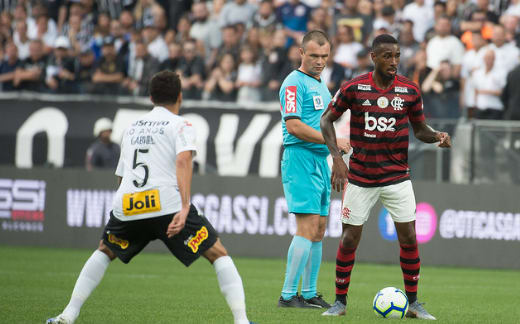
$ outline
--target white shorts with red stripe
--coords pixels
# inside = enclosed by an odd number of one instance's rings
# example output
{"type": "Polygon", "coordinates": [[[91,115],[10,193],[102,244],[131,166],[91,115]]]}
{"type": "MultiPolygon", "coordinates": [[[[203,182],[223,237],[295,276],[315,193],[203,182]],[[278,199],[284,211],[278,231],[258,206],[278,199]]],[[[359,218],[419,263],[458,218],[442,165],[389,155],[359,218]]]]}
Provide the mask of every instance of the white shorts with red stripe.
{"type": "Polygon", "coordinates": [[[406,181],[391,185],[378,187],[361,187],[350,183],[346,183],[343,195],[341,219],[342,223],[359,226],[364,224],[368,219],[372,208],[379,198],[381,202],[388,211],[394,222],[400,223],[414,221],[416,218],[416,204],[415,197],[411,181],[406,179],[406,181]]]}

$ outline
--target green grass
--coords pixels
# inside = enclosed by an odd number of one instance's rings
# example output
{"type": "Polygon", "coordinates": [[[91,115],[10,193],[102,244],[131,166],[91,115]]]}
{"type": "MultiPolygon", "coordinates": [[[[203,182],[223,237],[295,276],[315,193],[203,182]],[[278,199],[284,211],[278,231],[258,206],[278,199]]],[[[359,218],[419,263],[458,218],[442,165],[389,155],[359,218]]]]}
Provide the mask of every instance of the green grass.
{"type": "MultiPolygon", "coordinates": [[[[201,259],[187,269],[168,254],[145,253],[135,258],[128,266],[116,260],[110,266],[102,282],[84,305],[77,324],[96,323],[137,323],[141,324],[162,323],[232,323],[232,317],[223,298],[220,294],[213,269],[206,260],[201,259]]],[[[67,303],[75,281],[84,263],[93,251],[85,250],[14,247],[0,246],[0,323],[43,323],[48,317],[59,314],[67,303]]],[[[421,270],[420,290],[420,300],[427,303],[426,308],[439,319],[436,323],[520,323],[520,272],[424,266],[421,270]]],[[[376,291],[387,286],[402,287],[402,275],[398,265],[378,265],[357,263],[354,268],[349,296],[349,305],[346,318],[323,318],[320,310],[296,309],[278,309],[276,305],[282,284],[285,260],[234,258],[244,283],[249,318],[260,323],[383,323],[388,320],[376,318],[371,309],[371,303],[376,291]]],[[[323,263],[318,286],[328,301],[334,301],[334,263],[323,263]]],[[[406,319],[412,323],[418,320],[406,319]]]]}

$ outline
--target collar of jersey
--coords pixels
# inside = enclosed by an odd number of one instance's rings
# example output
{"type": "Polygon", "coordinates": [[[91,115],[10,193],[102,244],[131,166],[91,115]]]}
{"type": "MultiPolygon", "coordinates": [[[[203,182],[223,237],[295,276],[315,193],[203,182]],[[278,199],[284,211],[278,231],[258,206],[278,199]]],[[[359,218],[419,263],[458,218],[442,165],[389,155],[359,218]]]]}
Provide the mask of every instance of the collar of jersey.
{"type": "Polygon", "coordinates": [[[304,72],[299,69],[297,69],[297,71],[306,75],[317,81],[321,83],[321,77],[318,79],[315,78],[309,74],[304,72]]]}
{"type": "Polygon", "coordinates": [[[379,93],[383,93],[383,94],[388,92],[395,87],[396,79],[397,79],[397,75],[395,76],[393,81],[391,85],[387,88],[383,90],[378,87],[373,79],[373,72],[369,72],[369,80],[370,82],[379,93]]]}

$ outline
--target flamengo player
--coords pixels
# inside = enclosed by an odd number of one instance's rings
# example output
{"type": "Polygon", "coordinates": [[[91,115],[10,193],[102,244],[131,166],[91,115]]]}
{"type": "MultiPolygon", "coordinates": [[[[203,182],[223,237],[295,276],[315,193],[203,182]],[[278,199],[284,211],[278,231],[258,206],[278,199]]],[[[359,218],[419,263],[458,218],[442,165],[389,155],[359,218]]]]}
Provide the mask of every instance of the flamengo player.
{"type": "Polygon", "coordinates": [[[134,122],[124,133],[121,148],[121,155],[116,171],[120,184],[114,199],[110,220],[105,227],[99,247],[86,262],[77,280],[69,303],[63,312],[55,318],[48,319],[47,323],[63,324],[73,323],[77,318],[83,304],[102,279],[109,263],[117,257],[126,264],[151,241],[157,239],[161,240],[178,260],[187,267],[202,255],[214,266],[220,288],[233,314],[235,324],[249,324],[246,314],[245,299],[241,278],[232,260],[228,255],[216,232],[206,218],[201,216],[190,202],[190,193],[192,173],[192,156],[196,152],[194,127],[186,120],[178,115],[182,99],[180,77],[175,73],[168,70],[155,74],[150,82],[150,97],[155,106],[151,111],[134,122]]]}
{"type": "Polygon", "coordinates": [[[408,128],[408,119],[412,126],[415,137],[426,143],[439,142],[439,147],[450,147],[450,137],[447,133],[435,131],[425,123],[420,92],[417,86],[406,78],[396,74],[400,55],[399,45],[395,37],[385,34],[375,38],[372,45],[371,57],[375,66],[374,72],[362,75],[343,84],[322,116],[320,124],[322,132],[333,159],[331,182],[333,187],[338,191],[345,185],[342,212],[343,233],[337,253],[336,266],[336,301],[323,315],[337,316],[345,315],[350,277],[363,227],[375,202],[379,199],[389,212],[394,222],[400,246],[400,263],[403,274],[405,289],[410,304],[407,316],[435,320],[433,316],[429,314],[417,300],[417,293],[420,265],[415,229],[415,214],[416,204],[412,185],[409,177],[408,156],[409,133],[408,128]],[[348,169],[337,146],[333,122],[339,118],[347,109],[351,109],[351,143],[353,150],[348,169]]]}

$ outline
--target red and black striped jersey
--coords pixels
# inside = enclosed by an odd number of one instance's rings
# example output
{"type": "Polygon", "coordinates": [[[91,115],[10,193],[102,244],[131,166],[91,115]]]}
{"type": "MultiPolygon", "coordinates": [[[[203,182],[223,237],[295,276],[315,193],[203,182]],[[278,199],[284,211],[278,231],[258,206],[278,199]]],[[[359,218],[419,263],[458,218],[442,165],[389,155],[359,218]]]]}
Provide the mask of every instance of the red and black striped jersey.
{"type": "Polygon", "coordinates": [[[408,119],[412,122],[419,122],[424,121],[421,95],[418,86],[403,76],[397,75],[393,83],[389,88],[382,90],[376,86],[371,73],[367,73],[344,83],[335,95],[329,106],[332,113],[339,116],[348,109],[352,110],[350,123],[351,133],[350,137],[353,153],[350,158],[348,179],[351,183],[365,187],[374,187],[395,184],[409,179],[408,153],[409,137],[408,119]]]}

